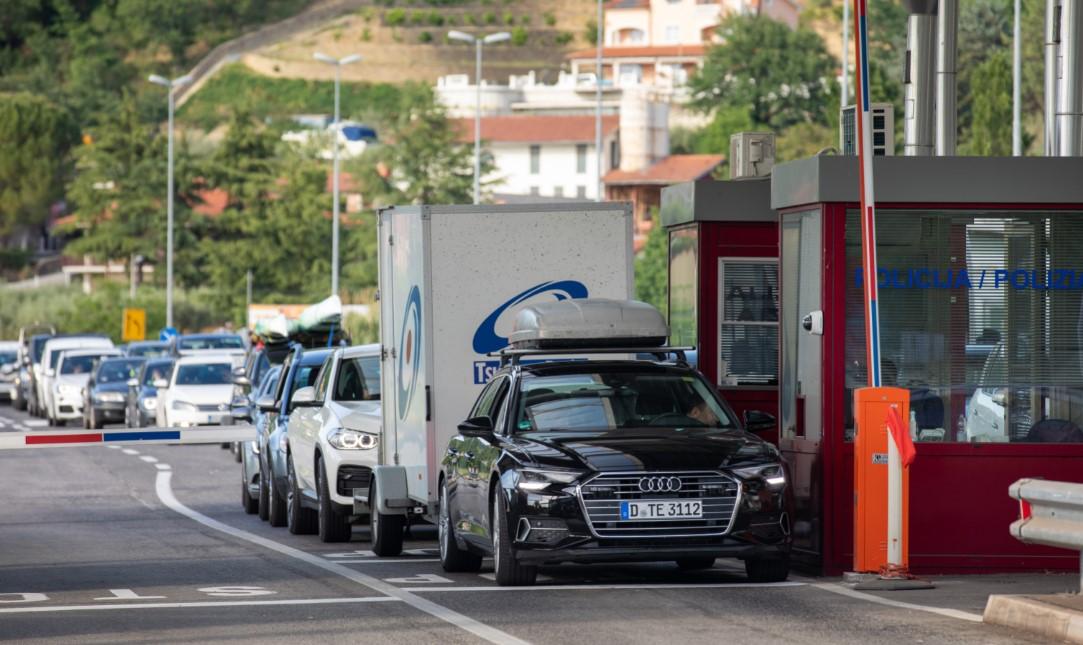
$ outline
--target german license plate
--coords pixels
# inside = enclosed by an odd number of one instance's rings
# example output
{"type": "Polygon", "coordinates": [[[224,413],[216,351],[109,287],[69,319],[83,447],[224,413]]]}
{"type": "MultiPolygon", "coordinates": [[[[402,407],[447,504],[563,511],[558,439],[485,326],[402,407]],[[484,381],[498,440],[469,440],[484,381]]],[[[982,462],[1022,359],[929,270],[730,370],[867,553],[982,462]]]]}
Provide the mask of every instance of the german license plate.
{"type": "Polygon", "coordinates": [[[673,519],[702,519],[702,502],[695,500],[646,500],[644,501],[629,501],[620,503],[620,515],[622,520],[641,521],[673,519]]]}

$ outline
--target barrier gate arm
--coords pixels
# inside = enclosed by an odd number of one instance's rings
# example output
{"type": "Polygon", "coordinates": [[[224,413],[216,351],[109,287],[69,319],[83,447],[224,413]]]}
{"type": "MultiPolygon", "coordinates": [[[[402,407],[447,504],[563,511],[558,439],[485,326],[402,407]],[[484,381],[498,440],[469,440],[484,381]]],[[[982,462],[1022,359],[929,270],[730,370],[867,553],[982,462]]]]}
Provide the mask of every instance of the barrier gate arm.
{"type": "Polygon", "coordinates": [[[1009,495],[1020,502],[1020,518],[1010,525],[1011,535],[1024,543],[1051,546],[1080,551],[1081,577],[1081,588],[1083,588],[1083,484],[1031,479],[1021,479],[1009,486],[1009,495]]]}
{"type": "Polygon", "coordinates": [[[0,432],[0,450],[58,447],[74,447],[94,445],[143,445],[148,444],[173,445],[211,444],[250,441],[256,439],[256,428],[250,425],[232,425],[228,426],[207,426],[188,428],[153,428],[106,430],[61,430],[0,432]]]}

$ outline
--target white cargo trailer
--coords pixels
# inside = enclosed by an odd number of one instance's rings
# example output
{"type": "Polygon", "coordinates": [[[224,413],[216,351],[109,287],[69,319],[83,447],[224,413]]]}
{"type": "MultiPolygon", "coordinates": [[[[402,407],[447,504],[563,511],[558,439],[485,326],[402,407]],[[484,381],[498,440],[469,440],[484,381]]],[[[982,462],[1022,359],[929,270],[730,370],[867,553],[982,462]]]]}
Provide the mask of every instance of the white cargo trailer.
{"type": "Polygon", "coordinates": [[[383,429],[380,466],[376,467],[366,499],[356,499],[371,509],[373,550],[382,555],[395,555],[401,550],[402,527],[407,514],[434,520],[438,512],[438,466],[447,445],[500,361],[488,354],[504,349],[517,311],[537,302],[587,297],[629,299],[633,291],[632,216],[630,206],[623,203],[576,203],[505,206],[419,206],[387,208],[379,213],[379,281],[381,328],[383,429]]]}

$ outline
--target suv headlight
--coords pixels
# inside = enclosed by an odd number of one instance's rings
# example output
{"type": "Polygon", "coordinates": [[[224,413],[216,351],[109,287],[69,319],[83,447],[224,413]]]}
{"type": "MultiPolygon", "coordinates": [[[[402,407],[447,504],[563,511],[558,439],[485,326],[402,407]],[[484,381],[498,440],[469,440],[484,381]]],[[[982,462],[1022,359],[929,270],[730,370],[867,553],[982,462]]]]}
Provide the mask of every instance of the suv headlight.
{"type": "Polygon", "coordinates": [[[378,443],[378,436],[374,434],[347,429],[340,428],[330,433],[327,439],[328,443],[335,448],[343,450],[369,450],[375,448],[378,443]]]}
{"type": "Polygon", "coordinates": [[[172,402],[171,408],[176,411],[196,412],[198,409],[196,405],[188,402],[176,400],[172,402]]]}
{"type": "Polygon", "coordinates": [[[521,490],[532,492],[542,490],[553,484],[568,484],[579,478],[583,473],[579,471],[569,470],[524,468],[517,471],[518,475],[517,487],[521,490]]]}
{"type": "Polygon", "coordinates": [[[786,483],[786,479],[785,472],[781,465],[775,464],[739,468],[733,469],[733,473],[744,479],[751,479],[760,478],[764,480],[767,485],[773,488],[783,487],[786,483]]]}

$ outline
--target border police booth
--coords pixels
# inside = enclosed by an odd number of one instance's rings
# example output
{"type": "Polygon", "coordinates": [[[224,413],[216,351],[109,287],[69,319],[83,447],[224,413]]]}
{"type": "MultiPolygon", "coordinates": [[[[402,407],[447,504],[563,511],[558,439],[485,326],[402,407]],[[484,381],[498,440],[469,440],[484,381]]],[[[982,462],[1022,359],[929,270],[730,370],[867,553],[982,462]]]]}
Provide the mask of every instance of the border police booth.
{"type": "MultiPolygon", "coordinates": [[[[876,157],[875,162],[883,384],[908,389],[910,397],[909,431],[918,451],[909,476],[909,564],[916,573],[1075,569],[1078,555],[1020,543],[1007,530],[1019,511],[1007,488],[1022,476],[1083,483],[1083,158],[876,157]]],[[[739,411],[755,406],[778,417],[778,445],[790,464],[799,515],[794,522],[795,546],[802,559],[829,574],[852,569],[854,544],[854,433],[853,390],[867,383],[860,246],[858,160],[851,156],[818,156],[775,166],[769,183],[771,220],[762,217],[754,197],[742,203],[733,196],[750,188],[682,186],[663,194],[663,213],[694,195],[691,212],[664,220],[670,235],[670,314],[676,342],[698,344],[700,366],[739,411]],[[741,259],[765,261],[757,281],[726,264],[741,259]],[[777,376],[752,385],[744,366],[752,364],[764,373],[773,353],[777,376]],[[748,301],[752,284],[776,306],[777,319],[740,311],[764,312],[763,299],[748,301]],[[779,264],[766,263],[777,247],[779,264]],[[767,231],[778,230],[773,247],[767,231]]]]}

